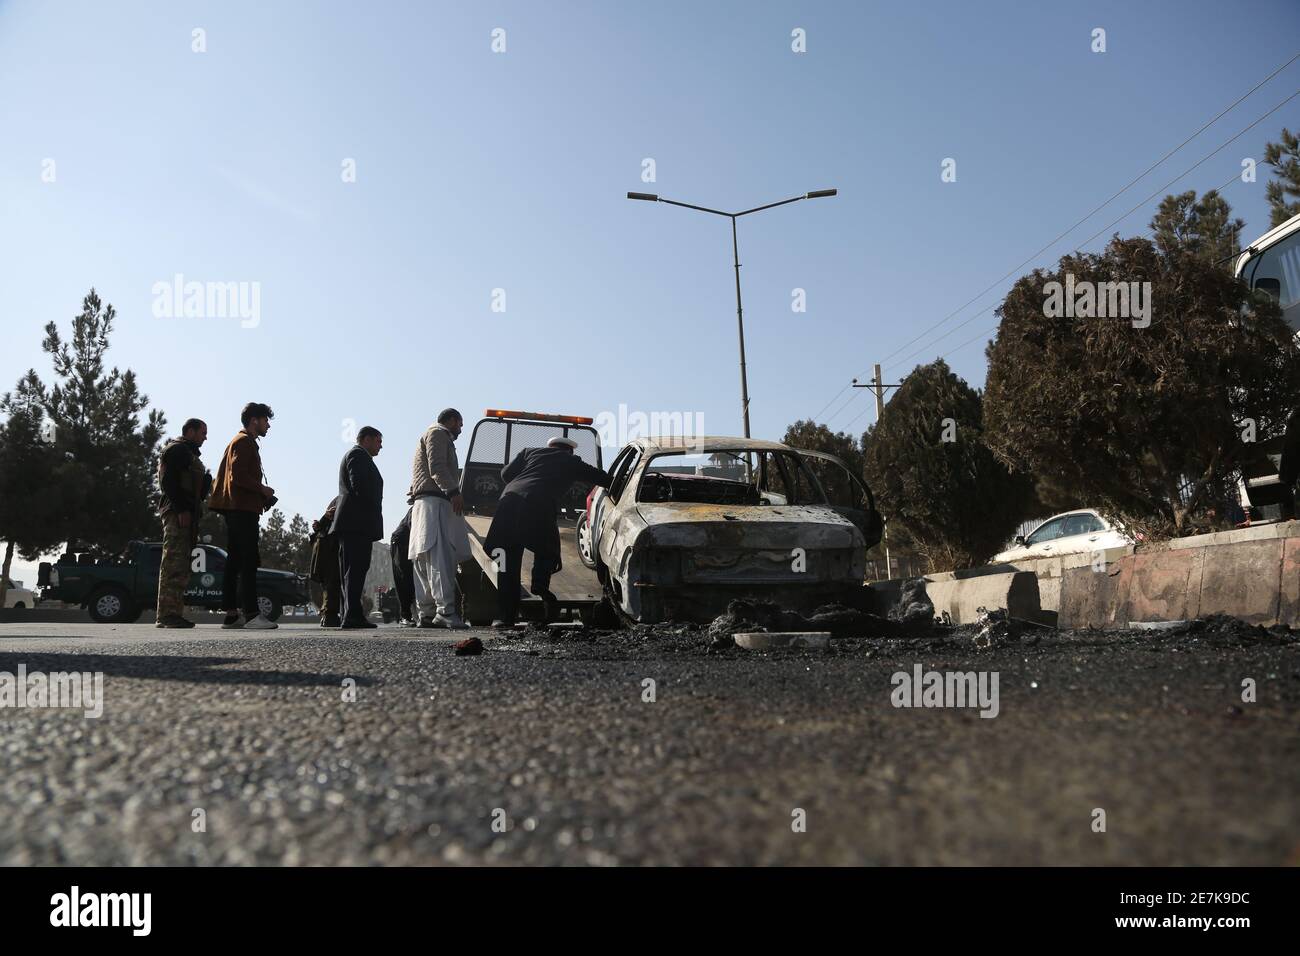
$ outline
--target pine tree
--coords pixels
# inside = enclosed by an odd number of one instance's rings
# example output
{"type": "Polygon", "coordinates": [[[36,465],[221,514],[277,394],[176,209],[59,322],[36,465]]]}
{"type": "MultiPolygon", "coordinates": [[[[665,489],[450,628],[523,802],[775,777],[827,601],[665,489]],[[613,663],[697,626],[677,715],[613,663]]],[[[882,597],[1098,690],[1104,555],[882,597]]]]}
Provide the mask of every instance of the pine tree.
{"type": "Polygon", "coordinates": [[[70,341],[64,341],[55,322],[46,325],[43,350],[51,356],[57,381],[49,390],[32,371],[24,382],[55,428],[55,450],[70,463],[58,523],[61,539],[69,542],[69,549],[106,555],[119,554],[131,539],[157,537],[161,531],[155,508],[157,454],[166,419],[159,410],[149,410],[143,424],[140,417],[148,408],[148,397],[140,392],[134,371],[105,370],[105,358],[116,312],[111,305],[104,305],[93,288],[83,300],[82,312],[73,319],[70,341]]]}
{"type": "Polygon", "coordinates": [[[1240,231],[1244,225],[1244,220],[1232,217],[1230,205],[1214,190],[1209,190],[1198,200],[1194,190],[1177,195],[1166,195],[1150,223],[1156,245],[1165,258],[1189,257],[1230,272],[1233,268],[1232,260],[1240,250],[1240,231]]]}
{"type": "Polygon", "coordinates": [[[1271,210],[1271,226],[1277,226],[1300,214],[1300,202],[1288,202],[1288,197],[1300,201],[1300,137],[1284,128],[1279,142],[1265,144],[1264,161],[1273,167],[1275,178],[1266,185],[1266,194],[1271,210]]]}

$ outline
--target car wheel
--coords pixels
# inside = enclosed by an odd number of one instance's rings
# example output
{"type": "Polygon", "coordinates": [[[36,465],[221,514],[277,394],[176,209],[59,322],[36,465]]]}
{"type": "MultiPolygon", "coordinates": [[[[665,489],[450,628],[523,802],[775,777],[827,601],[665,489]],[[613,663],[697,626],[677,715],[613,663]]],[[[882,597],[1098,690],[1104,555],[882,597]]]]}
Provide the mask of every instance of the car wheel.
{"type": "Polygon", "coordinates": [[[276,621],[281,615],[283,610],[283,606],[269,597],[265,596],[258,596],[258,602],[259,612],[270,621],[276,621]]]}
{"type": "Polygon", "coordinates": [[[622,590],[616,578],[611,574],[607,572],[602,587],[604,599],[601,603],[601,615],[607,612],[613,615],[619,626],[630,626],[638,623],[622,608],[622,590]]]}
{"type": "Polygon", "coordinates": [[[25,609],[25,603],[21,601],[14,603],[13,608],[16,609],[25,609]]]}
{"type": "Polygon", "coordinates": [[[588,514],[584,511],[579,515],[575,528],[575,535],[579,557],[584,566],[595,571],[597,565],[596,557],[592,548],[592,538],[588,514]]]}
{"type": "Polygon", "coordinates": [[[621,627],[623,622],[607,599],[603,599],[592,605],[582,607],[578,613],[585,628],[600,629],[617,629],[621,627]]]}
{"type": "Polygon", "coordinates": [[[117,587],[107,587],[96,592],[87,603],[91,619],[98,623],[128,623],[135,620],[140,616],[141,610],[131,599],[129,595],[124,589],[117,587]]]}

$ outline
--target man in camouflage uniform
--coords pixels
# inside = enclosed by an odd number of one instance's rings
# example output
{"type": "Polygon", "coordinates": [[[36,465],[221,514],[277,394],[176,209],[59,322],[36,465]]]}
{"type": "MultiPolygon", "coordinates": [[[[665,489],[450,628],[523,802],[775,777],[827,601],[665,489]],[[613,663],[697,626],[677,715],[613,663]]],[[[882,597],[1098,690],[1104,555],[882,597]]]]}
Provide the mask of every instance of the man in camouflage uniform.
{"type": "Polygon", "coordinates": [[[195,624],[183,616],[184,596],[191,575],[191,554],[196,543],[203,502],[211,489],[211,478],[198,455],[207,435],[207,425],[199,419],[190,419],[183,424],[181,436],[168,442],[160,454],[158,476],[160,489],[159,510],[163,525],[163,546],[158,586],[156,628],[190,628],[195,624]]]}

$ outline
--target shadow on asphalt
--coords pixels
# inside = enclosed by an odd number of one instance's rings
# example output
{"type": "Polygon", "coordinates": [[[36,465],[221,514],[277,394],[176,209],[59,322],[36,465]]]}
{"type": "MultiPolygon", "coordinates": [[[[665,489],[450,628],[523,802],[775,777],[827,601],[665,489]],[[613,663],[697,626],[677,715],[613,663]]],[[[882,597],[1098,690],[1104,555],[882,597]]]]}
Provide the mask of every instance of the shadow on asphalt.
{"type": "Polygon", "coordinates": [[[182,657],[103,655],[41,652],[37,653],[0,652],[0,671],[16,675],[20,664],[24,666],[28,674],[35,672],[101,672],[106,676],[202,683],[277,686],[301,686],[338,687],[345,678],[353,678],[358,686],[371,686],[377,682],[373,679],[353,674],[345,674],[292,671],[225,669],[225,665],[242,663],[244,659],[228,657],[182,657]]]}

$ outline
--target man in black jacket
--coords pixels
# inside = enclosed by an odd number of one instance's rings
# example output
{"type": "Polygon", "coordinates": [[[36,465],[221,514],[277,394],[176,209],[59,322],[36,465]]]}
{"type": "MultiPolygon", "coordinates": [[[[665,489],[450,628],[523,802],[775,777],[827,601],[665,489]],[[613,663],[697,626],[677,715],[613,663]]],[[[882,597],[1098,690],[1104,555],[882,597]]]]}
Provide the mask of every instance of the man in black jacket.
{"type": "Polygon", "coordinates": [[[574,453],[576,442],[565,436],[550,439],[546,448],[525,448],[501,472],[504,487],[485,542],[489,556],[502,551],[504,567],[498,569],[498,617],[493,623],[494,627],[512,627],[517,614],[520,594],[522,553],[526,549],[534,553],[530,592],[544,600],[547,620],[555,618],[556,599],[549,589],[551,576],[561,569],[559,536],[556,514],[560,499],[577,480],[608,488],[611,479],[608,473],[585,462],[574,453]]]}
{"type": "Polygon", "coordinates": [[[372,459],[377,456],[382,446],[382,434],[374,427],[364,426],[358,433],[356,445],[348,451],[341,462],[339,476],[339,496],[331,532],[338,536],[341,587],[343,594],[343,612],[342,629],[376,627],[366,618],[362,603],[364,584],[371,560],[372,543],[382,538],[383,521],[382,516],[383,480],[372,459]]]}

